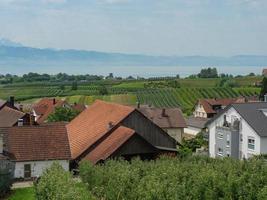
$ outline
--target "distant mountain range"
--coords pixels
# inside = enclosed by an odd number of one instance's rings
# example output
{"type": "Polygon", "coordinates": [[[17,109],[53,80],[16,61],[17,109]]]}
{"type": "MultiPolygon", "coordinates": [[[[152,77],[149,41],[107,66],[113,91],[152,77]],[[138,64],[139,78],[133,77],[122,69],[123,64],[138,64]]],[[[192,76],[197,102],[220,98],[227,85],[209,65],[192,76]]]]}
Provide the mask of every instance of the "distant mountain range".
{"type": "Polygon", "coordinates": [[[67,66],[71,66],[72,62],[76,66],[80,64],[90,67],[91,66],[267,66],[267,56],[255,55],[240,55],[229,57],[201,56],[153,56],[129,54],[117,53],[110,53],[93,51],[77,50],[66,50],[44,49],[35,48],[23,46],[22,44],[16,43],[6,39],[0,39],[0,70],[2,65],[3,66],[21,67],[30,65],[45,66],[53,65],[54,66],[67,64],[67,66]]]}

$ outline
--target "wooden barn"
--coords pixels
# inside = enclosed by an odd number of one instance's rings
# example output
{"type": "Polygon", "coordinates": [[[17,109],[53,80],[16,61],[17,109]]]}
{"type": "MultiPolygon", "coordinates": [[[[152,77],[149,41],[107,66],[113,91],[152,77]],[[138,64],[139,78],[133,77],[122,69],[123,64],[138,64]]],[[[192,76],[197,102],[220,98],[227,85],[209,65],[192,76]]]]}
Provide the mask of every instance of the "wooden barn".
{"type": "Polygon", "coordinates": [[[70,145],[71,157],[73,161],[73,168],[80,160],[89,160],[95,164],[104,161],[109,158],[122,157],[126,159],[130,159],[133,157],[138,156],[144,159],[152,159],[163,153],[170,153],[175,154],[177,150],[176,149],[177,142],[162,129],[150,120],[135,108],[97,100],[93,105],[88,108],[67,125],[67,129],[70,145]]]}

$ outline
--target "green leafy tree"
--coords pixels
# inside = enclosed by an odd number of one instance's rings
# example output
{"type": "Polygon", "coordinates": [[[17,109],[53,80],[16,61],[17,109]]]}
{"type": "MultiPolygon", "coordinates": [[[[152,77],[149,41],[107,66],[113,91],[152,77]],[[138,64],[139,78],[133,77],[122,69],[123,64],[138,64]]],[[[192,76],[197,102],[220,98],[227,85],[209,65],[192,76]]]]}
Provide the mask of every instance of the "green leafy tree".
{"type": "Polygon", "coordinates": [[[70,173],[64,170],[61,165],[57,163],[53,163],[51,167],[45,171],[39,182],[35,184],[35,195],[37,200],[89,200],[93,199],[89,191],[86,190],[84,186],[79,186],[73,179],[70,173]]]}
{"type": "Polygon", "coordinates": [[[48,122],[68,122],[75,118],[79,113],[79,112],[74,110],[70,108],[64,107],[59,107],[57,108],[56,108],[54,113],[53,113],[48,116],[48,122]]]}
{"type": "Polygon", "coordinates": [[[262,81],[262,85],[260,95],[260,99],[263,100],[264,99],[264,95],[267,94],[267,77],[264,77],[262,81]]]}
{"type": "Polygon", "coordinates": [[[12,184],[12,178],[11,174],[8,169],[0,169],[0,199],[4,197],[10,190],[10,188],[12,184]]]}
{"type": "Polygon", "coordinates": [[[78,88],[78,86],[77,81],[74,81],[73,83],[72,81],[72,85],[71,90],[77,90],[78,88]]]}
{"type": "Polygon", "coordinates": [[[107,89],[104,85],[100,87],[99,90],[99,94],[102,95],[107,95],[108,94],[108,90],[107,89]]]}
{"type": "Polygon", "coordinates": [[[216,68],[208,68],[204,69],[201,69],[200,73],[198,75],[199,78],[218,78],[218,73],[216,68]]]}

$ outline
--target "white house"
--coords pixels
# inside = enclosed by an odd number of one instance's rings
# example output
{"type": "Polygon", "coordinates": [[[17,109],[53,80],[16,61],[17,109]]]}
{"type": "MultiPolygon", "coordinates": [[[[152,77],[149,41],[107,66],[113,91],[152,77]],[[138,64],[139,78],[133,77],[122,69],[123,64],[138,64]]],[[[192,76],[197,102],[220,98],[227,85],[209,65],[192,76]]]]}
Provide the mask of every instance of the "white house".
{"type": "Polygon", "coordinates": [[[53,162],[58,162],[65,170],[69,170],[69,162],[71,158],[69,144],[66,127],[66,123],[53,123],[39,126],[28,126],[18,127],[4,128],[0,128],[0,155],[7,157],[9,161],[15,162],[14,178],[30,178],[37,177],[41,176],[44,170],[50,167],[53,162]]]}
{"type": "Polygon", "coordinates": [[[207,123],[207,127],[209,131],[209,153],[211,157],[225,157],[225,156],[237,158],[239,159],[252,157],[254,155],[267,154],[267,102],[255,102],[253,103],[247,103],[233,104],[226,107],[222,112],[217,115],[207,123]]]}

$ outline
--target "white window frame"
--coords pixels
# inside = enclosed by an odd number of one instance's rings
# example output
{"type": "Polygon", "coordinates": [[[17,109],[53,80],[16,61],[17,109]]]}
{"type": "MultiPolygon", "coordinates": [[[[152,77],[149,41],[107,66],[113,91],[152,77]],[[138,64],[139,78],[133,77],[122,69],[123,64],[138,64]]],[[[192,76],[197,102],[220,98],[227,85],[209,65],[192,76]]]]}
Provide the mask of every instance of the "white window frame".
{"type": "Polygon", "coordinates": [[[219,139],[223,139],[223,134],[224,133],[218,132],[217,133],[217,138],[219,139]],[[222,137],[220,137],[221,135],[222,137]]]}
{"type": "Polygon", "coordinates": [[[218,153],[216,153],[220,156],[223,156],[223,149],[219,147],[218,149],[218,153]],[[220,152],[220,150],[221,150],[221,151],[220,152]]]}
{"type": "Polygon", "coordinates": [[[248,140],[247,139],[248,144],[249,145],[247,145],[249,150],[254,151],[255,150],[255,138],[253,137],[248,137],[248,140]],[[251,139],[251,142],[248,141],[250,141],[251,139]],[[252,148],[249,147],[254,147],[252,148]],[[253,140],[254,142],[252,142],[253,140]]]}

